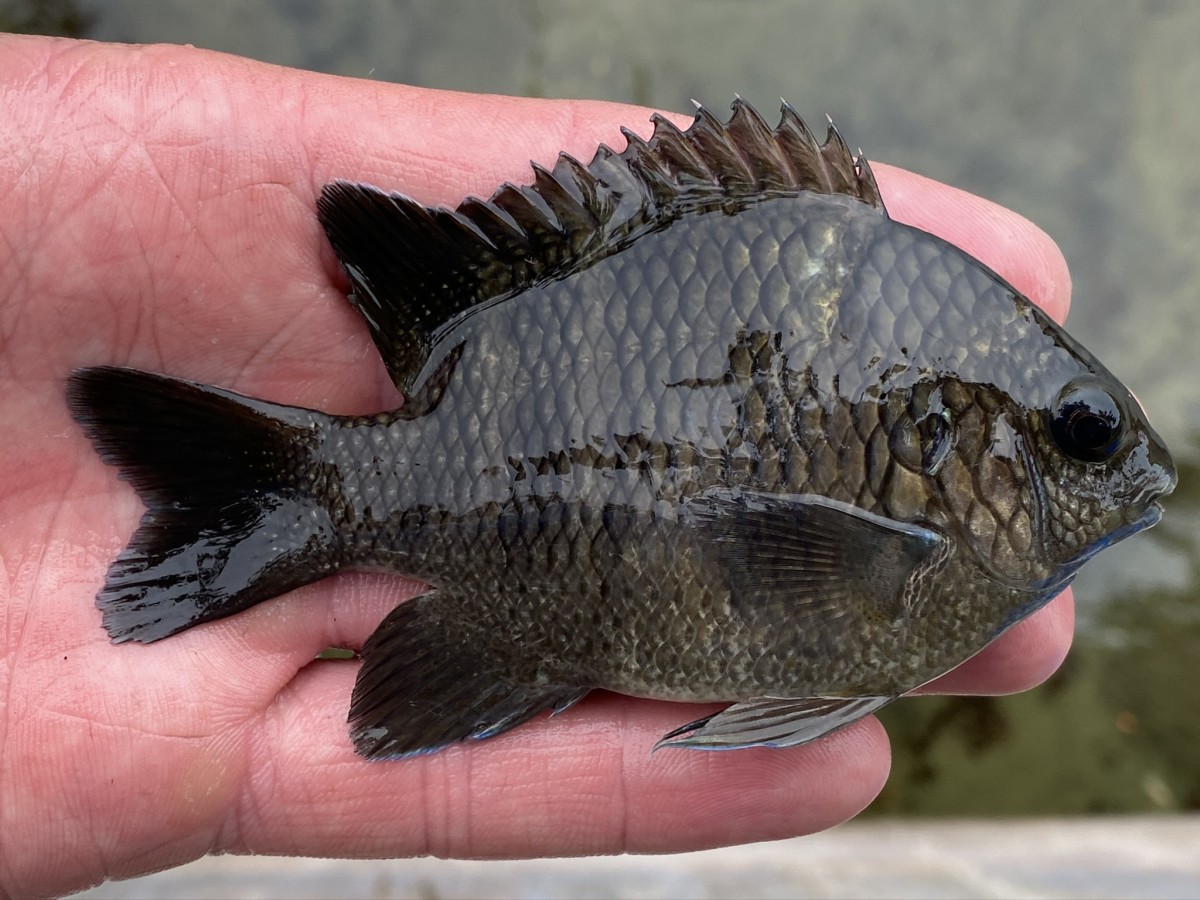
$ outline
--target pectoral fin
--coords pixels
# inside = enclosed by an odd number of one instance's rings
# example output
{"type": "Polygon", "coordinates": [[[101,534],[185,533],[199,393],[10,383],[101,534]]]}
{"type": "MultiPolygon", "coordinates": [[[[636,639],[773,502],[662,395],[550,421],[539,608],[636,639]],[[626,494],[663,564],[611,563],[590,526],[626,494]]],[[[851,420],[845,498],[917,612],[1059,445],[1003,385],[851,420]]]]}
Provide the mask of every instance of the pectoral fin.
{"type": "Polygon", "coordinates": [[[732,604],[748,617],[764,614],[831,622],[857,610],[867,617],[890,622],[907,613],[914,599],[911,588],[915,573],[932,571],[943,563],[949,548],[945,538],[927,527],[896,521],[818,495],[776,494],[719,488],[689,502],[686,513],[720,564],[730,588],[732,604]]]}
{"type": "Polygon", "coordinates": [[[690,723],[665,735],[654,747],[655,751],[665,747],[676,747],[712,750],[757,747],[783,748],[796,746],[812,741],[878,710],[892,701],[893,697],[757,699],[735,704],[716,714],[690,723]]]}

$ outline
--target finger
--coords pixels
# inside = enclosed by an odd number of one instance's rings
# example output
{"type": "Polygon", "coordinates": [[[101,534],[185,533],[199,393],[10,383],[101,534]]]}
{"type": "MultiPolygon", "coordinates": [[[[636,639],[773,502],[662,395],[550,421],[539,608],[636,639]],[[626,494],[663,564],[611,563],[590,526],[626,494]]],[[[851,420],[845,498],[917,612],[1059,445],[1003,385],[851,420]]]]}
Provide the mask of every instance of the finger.
{"type": "Polygon", "coordinates": [[[320,664],[305,670],[279,697],[250,770],[279,774],[273,779],[248,778],[245,795],[225,833],[239,836],[226,850],[317,854],[351,851],[359,855],[408,853],[487,857],[620,852],[672,852],[809,833],[847,819],[866,806],[882,787],[889,767],[889,748],[879,723],[870,718],[815,744],[788,750],[751,750],[734,753],[666,750],[650,755],[655,740],[694,711],[692,707],[632,700],[601,692],[557,717],[540,719],[486,742],[459,744],[433,755],[367,765],[353,755],[346,739],[344,716],[330,715],[330,708],[343,709],[356,667],[350,664],[320,664]]]}
{"type": "MultiPolygon", "coordinates": [[[[234,659],[247,655],[284,661],[293,674],[308,665],[321,652],[331,647],[358,650],[387,614],[401,603],[426,590],[424,582],[398,574],[346,573],[328,578],[265,601],[234,616],[193,629],[211,635],[204,650],[234,659]]],[[[340,700],[342,707],[348,707],[348,694],[340,700]]]]}

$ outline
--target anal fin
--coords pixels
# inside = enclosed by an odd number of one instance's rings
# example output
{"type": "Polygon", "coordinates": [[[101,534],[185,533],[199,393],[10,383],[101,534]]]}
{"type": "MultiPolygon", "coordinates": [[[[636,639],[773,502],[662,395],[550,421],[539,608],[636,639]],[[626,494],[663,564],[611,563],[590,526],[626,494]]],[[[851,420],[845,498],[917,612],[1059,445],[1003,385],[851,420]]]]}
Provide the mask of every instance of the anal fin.
{"type": "Polygon", "coordinates": [[[712,750],[757,747],[786,748],[807,743],[877,711],[892,701],[894,697],[758,699],[737,703],[714,715],[692,722],[665,735],[654,747],[655,751],[665,747],[675,747],[712,750]]]}
{"type": "MultiPolygon", "coordinates": [[[[505,660],[493,658],[495,645],[490,641],[492,652],[456,627],[452,617],[443,617],[442,610],[454,608],[460,600],[445,590],[435,590],[401,604],[388,615],[363,646],[363,663],[354,688],[350,712],[351,736],[357,753],[368,758],[398,758],[434,752],[457,742],[492,738],[546,711],[561,712],[590,690],[573,685],[530,683],[514,678],[505,660]]],[[[516,647],[511,663],[518,660],[516,647]]]]}

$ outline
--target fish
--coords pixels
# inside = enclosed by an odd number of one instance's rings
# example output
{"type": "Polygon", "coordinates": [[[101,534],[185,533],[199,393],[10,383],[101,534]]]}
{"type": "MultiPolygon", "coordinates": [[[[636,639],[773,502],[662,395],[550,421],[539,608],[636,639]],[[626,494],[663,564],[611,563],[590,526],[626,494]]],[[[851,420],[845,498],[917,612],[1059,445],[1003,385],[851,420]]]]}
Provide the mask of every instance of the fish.
{"type": "Polygon", "coordinates": [[[354,750],[366,758],[404,758],[492,738],[545,713],[560,714],[594,689],[659,700],[724,703],[723,709],[670,731],[653,748],[726,749],[799,746],[859,720],[963,663],[1063,590],[1092,555],[1158,522],[1177,477],[1168,451],[1131,392],[1098,360],[1000,275],[950,242],[889,217],[867,158],[853,154],[832,121],[822,141],[785,102],[776,128],[740,98],[726,122],[701,105],[686,130],[657,114],[648,141],[626,129],[623,152],[601,145],[588,165],[563,153],[551,169],[533,163],[532,183],[438,209],[372,186],[337,180],[323,187],[315,213],[350,282],[350,296],[404,402],[396,409],[353,417],[288,406],[169,376],[103,365],[69,374],[67,405],[97,451],[136,491],[147,509],[129,543],[110,566],[96,600],[110,640],[149,643],[238,612],[344,570],[392,573],[423,579],[426,590],[392,609],[364,643],[347,724],[354,750]]]}

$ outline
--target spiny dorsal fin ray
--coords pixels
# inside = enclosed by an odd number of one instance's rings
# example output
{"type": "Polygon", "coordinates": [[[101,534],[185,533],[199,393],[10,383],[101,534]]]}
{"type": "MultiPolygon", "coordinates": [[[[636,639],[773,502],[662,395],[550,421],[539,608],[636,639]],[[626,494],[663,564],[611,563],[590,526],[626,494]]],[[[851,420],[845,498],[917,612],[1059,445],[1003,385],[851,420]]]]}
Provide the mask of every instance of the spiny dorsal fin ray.
{"type": "Polygon", "coordinates": [[[343,181],[326,185],[318,202],[318,216],[352,283],[351,301],[364,317],[396,387],[409,395],[438,338],[465,311],[480,303],[509,297],[541,282],[566,277],[616,252],[645,232],[660,228],[691,212],[742,208],[761,200],[808,191],[848,195],[886,213],[866,160],[856,159],[831,122],[825,142],[821,144],[789,105],[783,103],[780,123],[773,131],[750,105],[738,97],[725,124],[702,106],[686,132],[656,113],[653,134],[647,142],[625,129],[627,148],[618,154],[602,144],[587,167],[562,154],[550,170],[535,164],[532,186],[503,185],[487,201],[468,197],[455,210],[426,208],[409,197],[343,181]]]}
{"type": "Polygon", "coordinates": [[[733,143],[748,159],[748,168],[755,176],[758,187],[770,191],[784,191],[795,183],[795,177],[779,144],[773,137],[771,129],[754,108],[739,99],[733,105],[733,115],[727,127],[733,143]]]}

